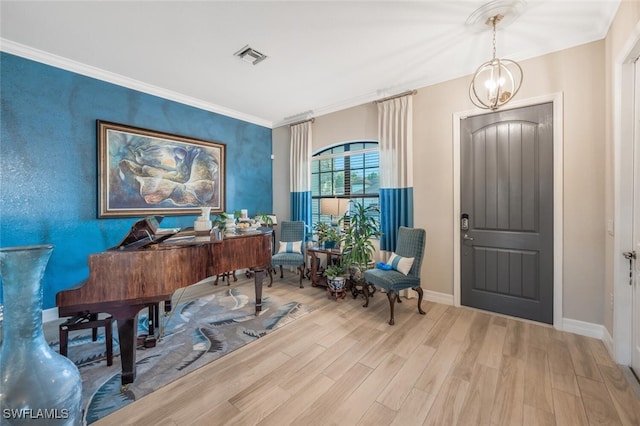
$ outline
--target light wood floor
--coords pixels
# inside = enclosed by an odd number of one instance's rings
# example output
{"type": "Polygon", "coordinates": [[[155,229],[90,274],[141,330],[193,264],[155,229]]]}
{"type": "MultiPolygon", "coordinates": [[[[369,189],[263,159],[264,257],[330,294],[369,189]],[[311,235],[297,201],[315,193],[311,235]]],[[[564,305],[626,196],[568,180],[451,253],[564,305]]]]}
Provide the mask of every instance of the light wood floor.
{"type": "MultiPolygon", "coordinates": [[[[285,273],[285,281],[275,280],[272,288],[263,288],[266,293],[290,295],[296,301],[312,305],[314,311],[286,326],[180,379],[101,420],[96,425],[152,424],[157,425],[427,425],[592,425],[597,424],[640,425],[640,404],[623,372],[611,359],[601,341],[555,330],[549,327],[474,310],[423,302],[427,316],[417,315],[416,299],[405,300],[396,307],[396,326],[388,326],[388,302],[385,294],[376,293],[367,309],[362,308],[362,299],[329,300],[321,288],[313,288],[307,280],[304,289],[298,289],[295,273],[285,273]]],[[[199,291],[208,291],[213,286],[198,284],[199,291]]],[[[247,281],[242,277],[235,286],[247,281]]]]}

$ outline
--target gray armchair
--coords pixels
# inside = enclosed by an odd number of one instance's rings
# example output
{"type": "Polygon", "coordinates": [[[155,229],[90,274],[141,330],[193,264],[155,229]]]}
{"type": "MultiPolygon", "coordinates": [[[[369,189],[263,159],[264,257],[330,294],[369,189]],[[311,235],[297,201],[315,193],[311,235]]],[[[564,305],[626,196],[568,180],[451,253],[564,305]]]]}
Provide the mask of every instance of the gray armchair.
{"type": "Polygon", "coordinates": [[[418,310],[421,315],[425,314],[421,307],[421,303],[423,298],[423,291],[421,287],[420,273],[426,242],[426,233],[425,229],[401,227],[399,229],[396,249],[395,253],[402,258],[414,258],[413,262],[410,269],[406,275],[398,270],[394,269],[386,270],[375,268],[364,271],[364,278],[366,282],[380,288],[384,289],[388,297],[390,308],[390,317],[389,324],[394,326],[394,306],[396,301],[400,303],[398,292],[404,289],[411,288],[418,293],[418,310]]]}
{"type": "MultiPolygon", "coordinates": [[[[283,279],[283,266],[289,266],[296,267],[300,275],[299,287],[303,288],[302,280],[305,270],[306,247],[305,240],[305,225],[303,221],[283,221],[280,226],[281,227],[280,240],[280,244],[276,244],[277,253],[273,255],[271,265],[272,267],[279,266],[280,270],[280,278],[283,279]]],[[[273,286],[271,281],[268,287],[273,286]]]]}

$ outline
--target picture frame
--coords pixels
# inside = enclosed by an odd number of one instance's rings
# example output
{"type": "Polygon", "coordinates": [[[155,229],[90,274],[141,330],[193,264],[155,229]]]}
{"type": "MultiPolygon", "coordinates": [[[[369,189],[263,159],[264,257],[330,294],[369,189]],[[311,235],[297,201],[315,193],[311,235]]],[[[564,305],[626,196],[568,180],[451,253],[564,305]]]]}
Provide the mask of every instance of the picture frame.
{"type": "Polygon", "coordinates": [[[98,204],[98,218],[159,215],[177,215],[200,214],[202,207],[210,207],[212,213],[225,212],[226,160],[226,144],[150,130],[101,120],[97,120],[98,204]]]}

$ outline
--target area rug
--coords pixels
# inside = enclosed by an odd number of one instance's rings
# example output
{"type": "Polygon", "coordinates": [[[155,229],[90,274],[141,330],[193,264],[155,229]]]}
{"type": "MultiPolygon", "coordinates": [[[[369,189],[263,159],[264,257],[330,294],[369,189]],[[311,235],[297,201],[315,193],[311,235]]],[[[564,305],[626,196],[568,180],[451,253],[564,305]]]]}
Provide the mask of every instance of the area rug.
{"type": "MultiPolygon", "coordinates": [[[[291,322],[310,311],[310,307],[294,301],[286,301],[263,293],[263,307],[260,316],[254,316],[253,284],[236,287],[230,287],[220,292],[177,305],[171,315],[162,318],[162,338],[154,348],[138,348],[136,356],[137,377],[124,393],[121,389],[121,368],[116,326],[114,321],[114,361],[112,366],[107,367],[104,334],[102,328],[97,341],[91,341],[91,330],[74,332],[69,334],[68,357],[78,366],[83,382],[83,407],[86,424],[90,424],[188,373],[197,369],[291,322]]],[[[141,313],[138,317],[138,335],[147,333],[147,314],[141,313]]],[[[59,339],[51,335],[50,346],[59,351],[59,339]]]]}

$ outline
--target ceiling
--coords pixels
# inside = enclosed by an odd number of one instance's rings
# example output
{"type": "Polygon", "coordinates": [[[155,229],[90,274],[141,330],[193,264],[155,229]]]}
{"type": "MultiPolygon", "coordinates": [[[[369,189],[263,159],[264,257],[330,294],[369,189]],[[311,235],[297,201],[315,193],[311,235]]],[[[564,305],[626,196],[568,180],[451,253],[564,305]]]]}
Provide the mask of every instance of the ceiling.
{"type": "MultiPolygon", "coordinates": [[[[268,127],[273,127],[332,112],[409,90],[472,74],[479,65],[491,58],[491,28],[472,16],[483,5],[493,10],[503,9],[509,14],[497,29],[497,56],[518,61],[602,39],[606,34],[619,5],[619,0],[522,0],[514,7],[514,0],[495,0],[488,5],[486,0],[394,1],[133,1],[17,1],[1,0],[0,5],[0,48],[4,51],[268,127]],[[247,44],[268,57],[255,66],[233,55],[247,44]],[[519,16],[509,13],[519,8],[519,16]]],[[[524,85],[529,77],[524,67],[524,85]]]]}

